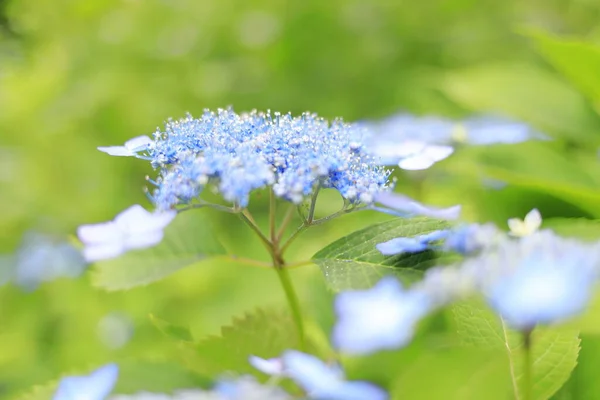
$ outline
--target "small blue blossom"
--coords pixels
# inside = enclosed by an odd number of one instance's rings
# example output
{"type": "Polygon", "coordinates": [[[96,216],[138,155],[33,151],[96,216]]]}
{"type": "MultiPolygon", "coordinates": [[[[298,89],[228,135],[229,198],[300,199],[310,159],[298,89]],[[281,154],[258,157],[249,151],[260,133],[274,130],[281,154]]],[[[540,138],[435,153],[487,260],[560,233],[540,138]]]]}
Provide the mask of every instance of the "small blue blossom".
{"type": "Polygon", "coordinates": [[[413,336],[415,327],[419,320],[427,314],[430,309],[430,302],[428,298],[423,292],[412,290],[404,290],[398,281],[391,277],[385,277],[369,290],[342,292],[335,299],[335,311],[338,318],[332,334],[332,340],[335,346],[342,351],[349,353],[360,354],[371,353],[379,350],[399,348],[409,343],[413,336]]]}
{"type": "Polygon", "coordinates": [[[79,251],[69,243],[41,233],[33,232],[28,232],[24,236],[21,244],[14,255],[0,257],[0,284],[11,281],[26,290],[35,290],[40,283],[63,277],[73,278],[79,276],[86,268],[85,260],[79,251]]]}
{"type": "Polygon", "coordinates": [[[384,400],[388,399],[387,393],[379,387],[367,382],[359,381],[346,381],[343,370],[338,364],[329,365],[312,355],[293,350],[287,350],[280,358],[265,360],[254,356],[250,357],[250,363],[262,372],[276,376],[282,376],[289,377],[305,390],[309,399],[322,400],[384,400]]]}
{"type": "Polygon", "coordinates": [[[110,364],[96,370],[87,376],[64,377],[59,383],[57,391],[54,395],[53,400],[103,400],[109,395],[116,383],[118,375],[118,366],[115,364],[110,364]]]}
{"type": "Polygon", "coordinates": [[[395,238],[389,241],[377,244],[376,247],[383,255],[394,255],[406,253],[415,253],[424,251],[429,249],[433,249],[432,242],[434,242],[446,238],[450,232],[449,230],[437,230],[430,233],[412,237],[401,237],[395,238]]]}
{"type": "Polygon", "coordinates": [[[373,206],[372,209],[382,212],[403,217],[407,215],[419,215],[428,216],[434,218],[453,220],[459,217],[461,210],[461,206],[458,205],[446,208],[438,208],[426,206],[406,196],[390,192],[380,192],[375,197],[375,202],[380,204],[385,207],[379,207],[373,206]]]}
{"type": "Polygon", "coordinates": [[[549,231],[541,231],[519,239],[504,242],[493,255],[483,256],[478,259],[487,276],[483,282],[483,290],[492,306],[512,328],[529,331],[539,324],[549,324],[562,321],[583,311],[589,302],[600,265],[600,247],[596,244],[584,244],[575,240],[562,238],[549,231]]]}
{"type": "Polygon", "coordinates": [[[77,231],[78,237],[85,246],[84,251],[84,257],[88,262],[92,262],[116,257],[131,249],[138,249],[150,247],[159,243],[163,237],[163,230],[176,216],[176,211],[170,211],[150,213],[139,205],[134,205],[117,215],[113,221],[97,224],[80,226],[77,231]]]}
{"type": "Polygon", "coordinates": [[[307,113],[295,118],[289,114],[251,112],[240,114],[228,109],[215,112],[207,111],[199,118],[189,116],[177,121],[169,121],[164,129],[154,133],[153,141],[140,151],[127,146],[115,148],[101,148],[107,153],[120,155],[133,153],[139,158],[149,159],[153,167],[158,169],[158,177],[152,181],[156,188],[151,197],[159,210],[168,210],[180,204],[188,204],[200,196],[207,184],[216,189],[225,200],[241,207],[247,206],[251,192],[264,187],[272,186],[274,193],[285,200],[298,204],[311,195],[318,187],[336,189],[349,203],[371,203],[376,194],[389,188],[388,180],[390,172],[376,163],[374,158],[365,151],[363,143],[369,136],[368,132],[360,126],[345,123],[339,119],[329,122],[313,114],[307,113]]]}
{"type": "Polygon", "coordinates": [[[465,255],[474,253],[491,246],[495,244],[498,238],[502,235],[495,225],[489,223],[487,224],[473,224],[463,225],[453,228],[446,238],[444,245],[445,249],[454,251],[465,255]]]}

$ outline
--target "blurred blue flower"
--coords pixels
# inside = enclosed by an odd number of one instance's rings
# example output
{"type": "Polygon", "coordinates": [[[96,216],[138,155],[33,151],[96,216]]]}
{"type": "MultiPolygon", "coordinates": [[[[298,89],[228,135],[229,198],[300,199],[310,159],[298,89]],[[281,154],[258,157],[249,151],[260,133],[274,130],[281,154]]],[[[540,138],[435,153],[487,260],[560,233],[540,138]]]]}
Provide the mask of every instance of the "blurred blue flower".
{"type": "Polygon", "coordinates": [[[468,118],[462,121],[430,116],[417,116],[401,113],[379,122],[365,123],[365,127],[370,130],[372,136],[367,143],[366,151],[377,158],[382,165],[398,165],[401,169],[412,170],[427,169],[437,162],[443,160],[452,154],[454,145],[464,143],[472,145],[486,145],[500,143],[518,143],[533,139],[544,140],[549,138],[534,130],[526,124],[502,117],[485,115],[468,118]]]}
{"type": "Polygon", "coordinates": [[[385,349],[394,349],[404,346],[409,343],[413,336],[415,327],[419,320],[427,314],[430,309],[430,301],[424,292],[413,290],[404,290],[398,281],[392,277],[386,277],[381,280],[373,287],[367,290],[342,292],[335,298],[335,311],[338,319],[332,334],[332,340],[336,348],[348,353],[363,354],[385,349]]]}
{"type": "Polygon", "coordinates": [[[267,374],[275,372],[274,376],[285,376],[290,378],[306,391],[309,399],[326,400],[385,400],[389,397],[386,392],[379,387],[367,382],[357,381],[346,381],[342,368],[338,364],[329,365],[312,355],[293,350],[285,351],[280,359],[272,359],[266,360],[253,356],[250,360],[251,364],[261,371],[267,374]],[[283,369],[273,367],[281,365],[283,369]]]}
{"type": "Polygon", "coordinates": [[[86,260],[92,262],[116,257],[131,249],[138,249],[150,247],[159,243],[163,237],[163,230],[176,216],[176,211],[170,211],[150,213],[139,205],[133,205],[116,216],[114,221],[96,224],[80,226],[77,231],[78,237],[85,246],[83,253],[86,260]]]}
{"type": "Polygon", "coordinates": [[[371,203],[376,193],[387,189],[390,172],[376,163],[373,157],[364,150],[363,142],[368,136],[368,132],[359,126],[345,123],[340,120],[329,122],[313,114],[307,113],[295,118],[288,114],[251,112],[239,115],[230,109],[221,109],[216,112],[207,111],[199,118],[187,117],[177,121],[169,121],[163,131],[159,130],[154,134],[154,140],[139,152],[139,148],[132,145],[114,148],[101,148],[107,153],[120,155],[134,153],[140,158],[147,158],[158,171],[158,178],[152,183],[157,186],[151,196],[158,209],[165,210],[180,204],[188,204],[198,197],[207,185],[214,187],[226,200],[242,207],[246,207],[251,191],[271,185],[277,196],[294,203],[300,203],[318,187],[336,189],[349,203],[371,203]]]}
{"type": "Polygon", "coordinates": [[[497,242],[497,240],[502,234],[495,225],[489,223],[487,224],[475,224],[461,225],[452,229],[445,239],[444,246],[445,249],[454,251],[464,255],[471,254],[493,245],[497,242]]]}
{"type": "Polygon", "coordinates": [[[57,390],[54,395],[53,400],[104,400],[110,393],[113,389],[116,383],[118,375],[118,366],[115,364],[110,364],[96,370],[87,376],[64,377],[59,383],[57,390]]]}
{"type": "Polygon", "coordinates": [[[426,206],[406,196],[390,192],[381,192],[375,195],[375,202],[380,204],[385,207],[372,206],[371,208],[377,211],[399,216],[418,215],[428,216],[434,218],[453,220],[459,217],[461,210],[461,206],[457,205],[446,208],[438,208],[426,206]]]}
{"type": "Polygon", "coordinates": [[[483,289],[491,305],[511,327],[522,330],[529,330],[540,324],[549,324],[562,321],[583,311],[590,300],[600,265],[600,245],[581,243],[575,240],[562,238],[549,231],[540,231],[517,240],[506,241],[497,250],[495,254],[480,257],[479,261],[487,276],[483,284],[483,289]]]}
{"type": "Polygon", "coordinates": [[[415,253],[435,248],[431,244],[436,241],[446,238],[450,232],[449,230],[437,230],[432,232],[414,237],[399,237],[376,245],[376,248],[384,255],[394,255],[406,253],[415,253]]]}
{"type": "Polygon", "coordinates": [[[63,277],[73,278],[79,276],[86,268],[85,260],[79,251],[69,243],[41,233],[33,232],[28,232],[24,236],[21,244],[14,255],[8,255],[0,257],[0,284],[11,281],[26,290],[35,290],[40,283],[63,277]]]}
{"type": "Polygon", "coordinates": [[[255,377],[247,376],[243,376],[235,379],[229,379],[221,378],[215,386],[212,391],[218,395],[218,400],[292,400],[291,396],[280,388],[276,386],[263,385],[256,381],[255,377]]]}

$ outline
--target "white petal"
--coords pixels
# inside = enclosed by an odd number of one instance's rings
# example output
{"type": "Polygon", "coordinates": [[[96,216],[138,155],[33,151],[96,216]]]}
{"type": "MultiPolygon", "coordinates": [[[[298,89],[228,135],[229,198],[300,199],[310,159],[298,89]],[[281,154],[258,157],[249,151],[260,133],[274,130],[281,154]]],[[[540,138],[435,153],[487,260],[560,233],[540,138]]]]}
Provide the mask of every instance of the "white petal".
{"type": "Polygon", "coordinates": [[[542,221],[542,218],[540,213],[539,210],[538,210],[534,208],[526,215],[524,221],[528,229],[529,229],[533,232],[538,230],[541,225],[542,221]]]}
{"type": "Polygon", "coordinates": [[[401,169],[408,170],[424,170],[429,168],[436,162],[424,154],[419,154],[421,155],[417,155],[402,159],[398,164],[401,169]]]}
{"type": "Polygon", "coordinates": [[[97,147],[98,150],[106,153],[112,156],[133,156],[136,154],[124,146],[109,146],[107,147],[97,147]]]}
{"type": "Polygon", "coordinates": [[[77,228],[77,233],[78,237],[83,244],[96,244],[118,240],[122,236],[122,232],[114,222],[111,221],[97,224],[83,225],[77,228]]]}
{"type": "Polygon", "coordinates": [[[268,375],[275,376],[284,376],[284,368],[283,361],[279,358],[264,359],[256,356],[249,356],[249,362],[253,367],[262,372],[268,375]]]}
{"type": "Polygon", "coordinates": [[[156,213],[151,213],[146,210],[140,205],[133,205],[116,216],[115,222],[119,227],[121,229],[128,234],[136,234],[143,232],[150,232],[164,229],[175,217],[178,214],[174,210],[156,213]]]}
{"type": "Polygon", "coordinates": [[[126,249],[125,249],[123,241],[119,240],[114,240],[116,241],[89,245],[84,248],[83,253],[84,257],[87,262],[94,262],[107,259],[115,258],[124,253],[126,249]]]}
{"type": "Polygon", "coordinates": [[[144,248],[151,247],[158,244],[162,239],[164,235],[160,229],[156,231],[139,232],[134,234],[128,235],[126,241],[125,239],[124,247],[129,250],[132,249],[140,249],[144,248]]]}
{"type": "Polygon", "coordinates": [[[131,139],[125,142],[124,147],[128,149],[132,152],[136,152],[146,150],[148,147],[153,141],[150,137],[143,135],[144,136],[139,136],[131,139]]]}
{"type": "Polygon", "coordinates": [[[436,162],[443,160],[449,156],[454,152],[454,148],[450,146],[436,145],[428,145],[424,151],[426,155],[436,162]]]}

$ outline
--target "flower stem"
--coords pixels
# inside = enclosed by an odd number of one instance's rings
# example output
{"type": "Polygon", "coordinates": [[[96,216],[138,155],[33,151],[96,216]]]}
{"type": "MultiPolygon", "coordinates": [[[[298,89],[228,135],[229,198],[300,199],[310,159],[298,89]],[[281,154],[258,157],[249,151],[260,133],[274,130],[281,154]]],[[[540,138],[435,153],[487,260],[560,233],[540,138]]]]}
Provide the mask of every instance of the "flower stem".
{"type": "Polygon", "coordinates": [[[532,350],[531,345],[532,339],[531,335],[532,331],[531,329],[523,331],[523,340],[524,356],[523,360],[524,364],[524,400],[533,400],[533,377],[532,350]]]}
{"type": "Polygon", "coordinates": [[[297,330],[300,350],[306,350],[305,345],[305,341],[304,324],[299,301],[291,281],[288,269],[282,265],[275,267],[277,274],[286,296],[292,315],[297,330]]]}

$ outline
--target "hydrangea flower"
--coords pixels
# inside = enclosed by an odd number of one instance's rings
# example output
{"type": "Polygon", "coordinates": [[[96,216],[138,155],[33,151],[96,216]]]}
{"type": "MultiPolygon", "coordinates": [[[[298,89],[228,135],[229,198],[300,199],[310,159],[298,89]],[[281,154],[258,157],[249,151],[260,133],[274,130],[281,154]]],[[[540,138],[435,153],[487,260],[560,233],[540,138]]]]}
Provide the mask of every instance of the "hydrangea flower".
{"type": "Polygon", "coordinates": [[[84,257],[88,262],[92,262],[116,257],[131,249],[139,249],[153,246],[159,243],[163,237],[163,230],[176,216],[176,211],[170,211],[151,213],[147,211],[140,205],[134,205],[117,215],[113,221],[97,224],[80,226],[77,231],[78,237],[85,246],[84,251],[84,257]]]}
{"type": "Polygon", "coordinates": [[[281,388],[275,386],[263,385],[258,382],[251,376],[244,376],[236,379],[220,379],[213,389],[213,392],[219,395],[218,400],[290,400],[293,398],[281,388]]]}
{"type": "Polygon", "coordinates": [[[54,395],[53,400],[103,400],[109,395],[116,383],[118,375],[118,366],[115,364],[110,364],[93,371],[89,376],[76,376],[63,378],[59,383],[57,390],[54,395]]]}
{"type": "Polygon", "coordinates": [[[181,120],[168,122],[164,130],[157,130],[151,143],[141,153],[131,144],[115,148],[101,148],[106,152],[117,155],[134,153],[140,158],[147,158],[158,171],[158,177],[154,182],[157,187],[152,196],[157,207],[161,210],[169,209],[177,205],[190,203],[200,195],[207,184],[218,190],[226,200],[242,207],[247,205],[250,193],[254,190],[271,185],[276,195],[291,202],[300,203],[318,187],[337,189],[347,201],[354,203],[370,203],[377,192],[387,189],[390,171],[378,166],[374,159],[363,149],[363,143],[368,133],[360,127],[337,120],[329,122],[313,114],[307,113],[295,118],[288,114],[251,112],[237,115],[232,109],[221,109],[216,112],[206,110],[200,118],[194,118],[189,115],[181,120]]]}
{"type": "Polygon", "coordinates": [[[426,206],[406,196],[390,192],[380,192],[375,197],[375,202],[380,204],[385,207],[372,206],[372,208],[378,211],[400,216],[413,215],[419,215],[428,216],[434,218],[453,220],[459,217],[461,210],[461,206],[458,205],[446,208],[438,208],[426,206]]]}
{"type": "Polygon", "coordinates": [[[271,374],[274,363],[283,366],[283,373],[275,368],[276,376],[285,376],[290,378],[305,390],[309,399],[324,400],[388,400],[388,395],[383,389],[370,383],[361,381],[347,381],[341,368],[338,364],[329,365],[314,356],[294,350],[285,351],[280,359],[263,360],[257,357],[252,357],[251,363],[264,373],[271,374]]]}
{"type": "Polygon", "coordinates": [[[376,247],[383,255],[394,255],[406,253],[415,253],[424,251],[433,248],[432,243],[433,242],[446,238],[450,232],[449,230],[437,230],[426,234],[420,235],[413,237],[400,237],[389,240],[389,241],[377,244],[376,247]]]}
{"type": "Polygon", "coordinates": [[[67,242],[55,238],[51,236],[36,232],[28,232],[24,236],[21,244],[14,255],[7,256],[0,258],[0,284],[11,281],[26,290],[34,290],[40,283],[63,277],[73,278],[78,276],[86,269],[86,264],[80,252],[73,246],[67,242]]]}
{"type": "Polygon", "coordinates": [[[539,324],[549,324],[562,321],[583,311],[591,298],[592,290],[600,265],[600,245],[581,243],[575,240],[562,238],[549,231],[541,231],[517,240],[504,242],[491,257],[483,255],[470,262],[479,262],[486,276],[482,278],[482,288],[492,306],[512,328],[529,331],[539,324]]]}
{"type": "Polygon", "coordinates": [[[461,225],[452,229],[450,233],[446,236],[444,244],[445,249],[457,252],[466,255],[474,253],[495,245],[502,238],[502,234],[494,224],[488,223],[486,224],[473,224],[461,225]]]}
{"type": "Polygon", "coordinates": [[[512,218],[508,220],[508,224],[511,236],[521,237],[530,235],[535,232],[539,230],[542,222],[542,218],[540,212],[534,208],[525,216],[524,220],[517,218],[512,218]]]}
{"type": "Polygon", "coordinates": [[[209,392],[196,389],[185,389],[181,390],[178,390],[171,394],[146,392],[140,392],[128,395],[116,395],[112,396],[107,400],[229,400],[223,398],[217,393],[209,392]]]}
{"type": "Polygon", "coordinates": [[[332,340],[335,346],[343,352],[358,354],[372,353],[379,350],[399,348],[409,343],[413,336],[415,325],[430,311],[430,302],[425,293],[414,290],[404,290],[398,281],[392,277],[386,277],[381,280],[372,288],[365,290],[341,292],[335,299],[335,310],[337,317],[337,322],[333,329],[332,340]]]}

